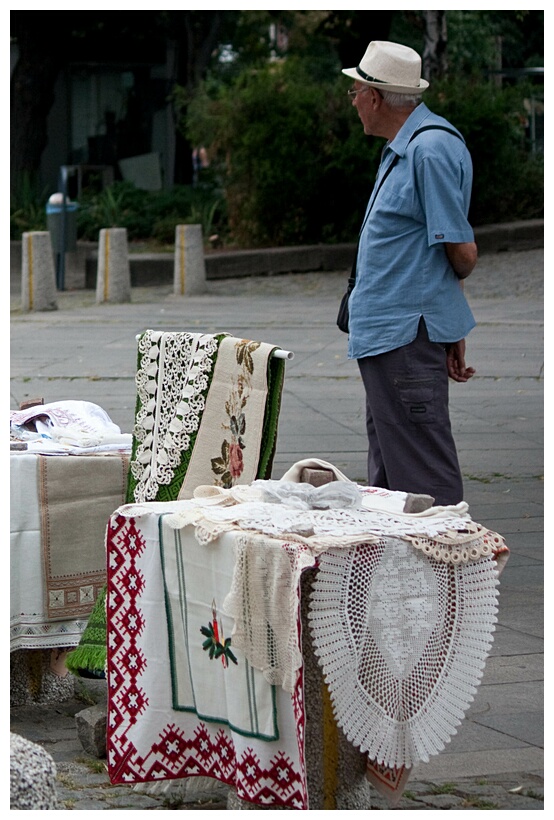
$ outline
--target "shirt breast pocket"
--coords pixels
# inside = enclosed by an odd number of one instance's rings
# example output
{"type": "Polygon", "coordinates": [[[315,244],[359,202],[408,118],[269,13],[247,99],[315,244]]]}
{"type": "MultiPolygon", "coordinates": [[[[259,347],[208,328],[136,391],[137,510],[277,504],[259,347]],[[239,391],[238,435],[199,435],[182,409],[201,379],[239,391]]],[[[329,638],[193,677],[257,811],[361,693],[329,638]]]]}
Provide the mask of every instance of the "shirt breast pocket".
{"type": "Polygon", "coordinates": [[[386,214],[390,217],[397,220],[407,219],[413,220],[417,223],[424,221],[420,205],[415,194],[415,189],[398,179],[392,179],[395,173],[392,173],[385,183],[376,203],[376,207],[382,214],[386,214]]]}

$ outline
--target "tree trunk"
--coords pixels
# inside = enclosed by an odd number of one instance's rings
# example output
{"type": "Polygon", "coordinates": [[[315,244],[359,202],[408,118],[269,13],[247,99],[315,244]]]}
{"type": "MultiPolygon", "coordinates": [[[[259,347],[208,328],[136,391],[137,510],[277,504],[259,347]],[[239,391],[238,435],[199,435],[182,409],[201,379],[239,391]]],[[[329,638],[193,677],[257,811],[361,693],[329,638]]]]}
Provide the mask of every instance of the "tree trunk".
{"type": "Polygon", "coordinates": [[[423,61],[423,77],[429,81],[445,77],[448,69],[447,58],[447,27],[445,11],[423,11],[425,27],[423,61]]]}

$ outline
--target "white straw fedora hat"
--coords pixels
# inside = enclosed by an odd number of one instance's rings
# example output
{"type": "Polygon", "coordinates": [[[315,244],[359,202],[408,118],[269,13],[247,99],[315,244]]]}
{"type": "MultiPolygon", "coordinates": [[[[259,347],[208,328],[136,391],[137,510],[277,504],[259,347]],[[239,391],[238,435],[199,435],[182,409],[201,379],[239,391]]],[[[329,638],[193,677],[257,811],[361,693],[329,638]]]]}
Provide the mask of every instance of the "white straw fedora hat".
{"type": "Polygon", "coordinates": [[[398,43],[383,41],[371,41],[360,63],[357,67],[341,70],[344,74],[370,86],[386,91],[403,94],[420,94],[428,88],[429,83],[421,77],[421,59],[418,53],[412,49],[398,43]]]}

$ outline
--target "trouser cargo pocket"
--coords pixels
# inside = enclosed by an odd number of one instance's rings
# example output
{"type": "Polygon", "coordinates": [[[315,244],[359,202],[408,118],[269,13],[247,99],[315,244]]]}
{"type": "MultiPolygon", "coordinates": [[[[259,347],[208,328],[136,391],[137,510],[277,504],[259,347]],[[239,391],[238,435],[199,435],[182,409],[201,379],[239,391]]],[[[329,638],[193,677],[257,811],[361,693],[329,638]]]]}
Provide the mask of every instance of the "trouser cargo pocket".
{"type": "Polygon", "coordinates": [[[405,380],[394,379],[394,383],[399,403],[402,407],[407,420],[415,424],[430,423],[435,422],[437,417],[435,402],[435,382],[431,379],[415,380],[417,379],[405,380]]]}

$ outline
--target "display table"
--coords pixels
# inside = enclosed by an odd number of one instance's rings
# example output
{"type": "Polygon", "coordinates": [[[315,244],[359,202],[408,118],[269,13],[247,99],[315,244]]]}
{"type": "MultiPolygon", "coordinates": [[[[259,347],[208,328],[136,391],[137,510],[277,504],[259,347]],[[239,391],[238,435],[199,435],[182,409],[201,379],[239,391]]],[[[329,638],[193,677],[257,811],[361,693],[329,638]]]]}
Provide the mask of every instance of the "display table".
{"type": "MultiPolygon", "coordinates": [[[[299,511],[276,504],[250,504],[222,494],[222,498],[120,506],[111,517],[107,532],[108,588],[108,767],[112,783],[139,783],[208,775],[232,786],[237,801],[270,809],[363,808],[355,805],[328,805],[328,795],[315,800],[306,774],[311,751],[306,745],[306,719],[310,709],[301,639],[301,578],[305,572],[317,570],[310,597],[308,619],[314,650],[329,693],[335,721],[359,756],[366,756],[371,781],[390,795],[402,788],[413,764],[441,751],[455,732],[475,694],[491,644],[495,621],[499,564],[508,556],[503,540],[456,511],[420,516],[394,516],[356,511],[299,511]]],[[[318,771],[348,791],[353,775],[328,759],[318,771]]]]}
{"type": "Polygon", "coordinates": [[[18,452],[10,456],[10,646],[11,650],[34,649],[72,648],[78,644],[97,595],[105,583],[105,530],[110,514],[124,502],[128,468],[128,457],[120,454],[76,456],[37,455],[18,452]]]}

